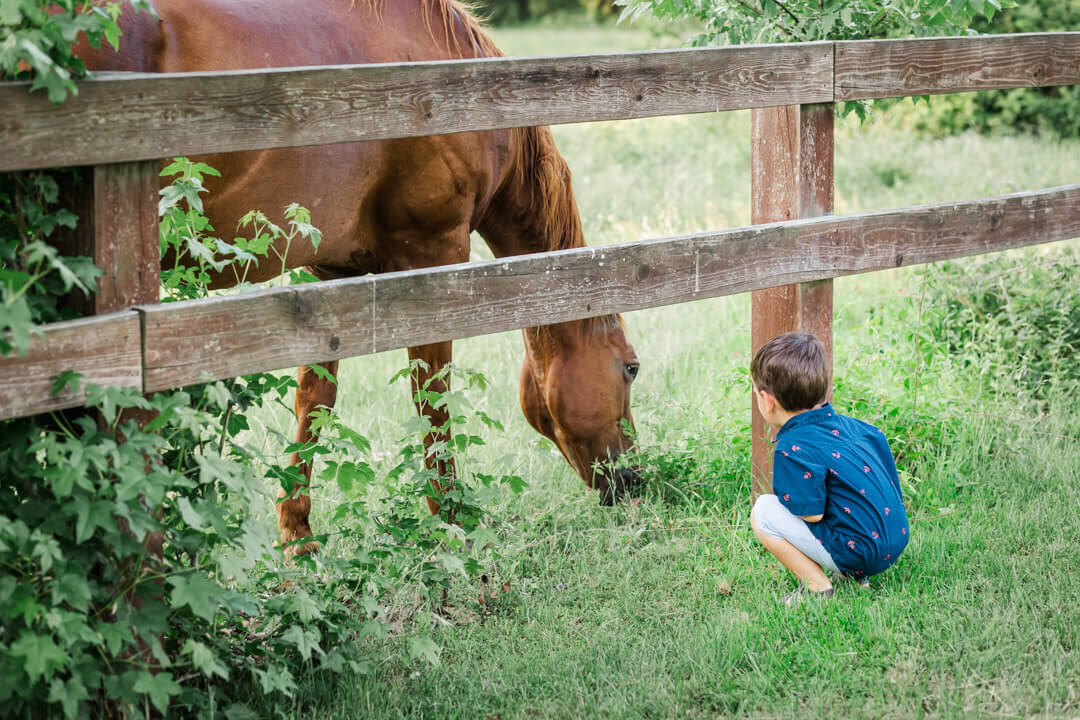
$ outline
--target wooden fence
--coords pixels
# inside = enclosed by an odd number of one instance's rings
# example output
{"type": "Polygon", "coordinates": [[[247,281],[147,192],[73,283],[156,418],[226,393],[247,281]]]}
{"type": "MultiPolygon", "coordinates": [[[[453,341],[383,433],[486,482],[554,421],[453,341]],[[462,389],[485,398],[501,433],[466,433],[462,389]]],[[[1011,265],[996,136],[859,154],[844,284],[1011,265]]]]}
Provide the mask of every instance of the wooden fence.
{"type": "MultiPolygon", "coordinates": [[[[108,272],[94,301],[95,317],[46,325],[26,356],[0,359],[0,419],[82,405],[86,397],[69,389],[52,397],[50,378],[67,369],[81,372],[87,382],[156,391],[202,381],[549,323],[754,290],[753,347],[782,331],[804,328],[824,336],[831,353],[831,278],[1080,237],[1080,184],[979,200],[833,217],[833,105],[837,101],[1080,83],[1080,32],[964,38],[805,43],[524,59],[514,58],[184,74],[106,74],[80,84],[80,93],[57,108],[22,83],[0,83],[0,172],[73,165],[95,166],[75,251],[90,255],[108,272]],[[752,227],[295,286],[158,306],[157,160],[172,156],[407,137],[499,128],[722,111],[753,107],[752,227]]],[[[755,412],[755,483],[768,477],[763,428],[755,412]]]]}

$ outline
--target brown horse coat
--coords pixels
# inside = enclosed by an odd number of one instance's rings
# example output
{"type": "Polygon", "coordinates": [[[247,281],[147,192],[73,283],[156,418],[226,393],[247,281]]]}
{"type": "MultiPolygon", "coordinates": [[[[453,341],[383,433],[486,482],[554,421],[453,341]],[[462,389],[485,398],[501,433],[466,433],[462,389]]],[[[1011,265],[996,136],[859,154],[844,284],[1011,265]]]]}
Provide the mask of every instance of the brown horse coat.
{"type": "MultiPolygon", "coordinates": [[[[206,212],[215,228],[227,233],[249,209],[278,209],[295,202],[308,208],[325,238],[319,248],[291,248],[288,266],[308,266],[321,279],[459,263],[469,259],[470,233],[477,229],[497,257],[583,246],[584,242],[568,169],[546,128],[527,128],[385,141],[223,154],[199,158],[221,171],[221,180],[209,179],[206,212]]],[[[78,49],[90,69],[156,72],[181,72],[489,57],[502,54],[461,4],[447,0],[155,0],[160,19],[125,8],[120,52],[78,49]]],[[[521,380],[521,406],[533,427],[553,440],[587,485],[599,488],[606,503],[621,494],[632,473],[597,472],[593,467],[622,453],[630,444],[619,424],[630,420],[630,388],[639,364],[615,315],[524,330],[526,353],[521,380]]],[[[309,438],[308,413],[320,405],[333,406],[337,387],[301,367],[296,403],[301,441],[309,438]]],[[[278,504],[281,538],[289,542],[311,535],[306,487],[278,504]]],[[[450,341],[410,349],[410,357],[424,359],[431,368],[413,379],[421,384],[452,358],[450,341]]],[[[266,280],[281,268],[267,262],[247,279],[266,280]]],[[[446,420],[437,410],[423,408],[437,426],[446,420]]],[[[336,374],[336,361],[326,364],[336,374]]]]}

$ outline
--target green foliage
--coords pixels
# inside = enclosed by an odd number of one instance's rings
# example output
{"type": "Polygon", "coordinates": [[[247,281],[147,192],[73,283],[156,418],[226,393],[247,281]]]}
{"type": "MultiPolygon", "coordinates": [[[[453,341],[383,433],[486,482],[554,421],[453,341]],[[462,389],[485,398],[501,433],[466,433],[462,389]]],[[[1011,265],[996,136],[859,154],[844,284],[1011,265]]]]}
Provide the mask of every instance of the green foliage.
{"type": "Polygon", "coordinates": [[[970,25],[978,16],[993,17],[995,13],[1013,4],[1007,0],[919,0],[905,2],[860,0],[853,2],[842,0],[734,0],[616,0],[616,4],[625,8],[624,17],[631,20],[649,12],[659,18],[674,19],[688,17],[698,19],[705,29],[693,44],[704,45],[726,42],[732,44],[815,41],[960,34],[967,32],[970,25]]]}
{"type": "Polygon", "coordinates": [[[488,18],[494,24],[520,23],[543,17],[549,17],[553,14],[584,13],[591,19],[598,20],[611,17],[617,12],[613,0],[479,0],[473,4],[480,16],[488,18]]]}
{"type": "Polygon", "coordinates": [[[78,178],[76,171],[54,172],[0,173],[0,310],[0,356],[15,350],[18,355],[26,353],[35,322],[50,322],[73,317],[73,312],[60,301],[75,288],[84,294],[96,290],[96,278],[103,273],[86,257],[61,257],[49,240],[60,227],[74,228],[77,220],[74,214],[60,206],[60,180],[70,182],[78,178]]]}
{"type": "MultiPolygon", "coordinates": [[[[681,417],[669,432],[645,442],[634,436],[635,446],[617,460],[616,468],[631,467],[638,471],[645,483],[645,496],[659,499],[670,505],[696,507],[706,506],[722,509],[731,508],[744,499],[750,483],[749,466],[746,460],[751,449],[751,430],[748,414],[723,413],[711,418],[696,408],[681,405],[667,408],[681,417]]],[[[748,382],[748,371],[733,370],[729,380],[730,386],[739,387],[748,382]]]]}
{"type": "MultiPolygon", "coordinates": [[[[630,20],[648,14],[664,19],[691,18],[701,23],[705,30],[692,42],[697,45],[793,42],[975,34],[972,25],[981,19],[992,20],[999,12],[1016,4],[1013,0],[911,0],[907,2],[887,0],[616,0],[616,4],[625,8],[622,18],[630,20]]],[[[870,105],[864,101],[851,101],[840,106],[843,113],[854,112],[865,120],[870,105]]],[[[875,101],[877,107],[886,108],[895,101],[875,101]]]]}
{"type": "MultiPolygon", "coordinates": [[[[476,424],[501,430],[497,422],[471,407],[467,390],[485,387],[482,375],[460,371],[461,389],[436,392],[433,382],[450,384],[449,366],[418,391],[415,400],[448,410],[448,423],[435,429],[425,418],[410,418],[404,425],[397,464],[381,474],[372,444],[329,410],[316,411],[313,440],[269,454],[249,442],[250,414],[278,404],[297,385],[292,379],[260,374],[144,397],[135,390],[87,386],[89,410],[3,422],[0,434],[0,587],[0,717],[54,715],[75,718],[109,705],[122,714],[244,715],[244,707],[233,702],[239,695],[294,697],[299,678],[311,672],[362,674],[390,630],[391,604],[407,594],[436,609],[455,577],[475,576],[496,550],[481,505],[505,486],[518,493],[525,484],[519,477],[468,474],[466,456],[481,441],[476,424]],[[285,461],[292,452],[321,465],[312,487],[336,486],[341,500],[330,510],[334,531],[317,536],[323,551],[286,565],[265,510],[275,502],[269,486],[292,493],[304,478],[285,461]],[[429,516],[420,503],[427,496],[442,504],[442,515],[429,516]],[[165,549],[159,558],[142,540],[159,533],[165,549]],[[131,411],[150,411],[152,419],[141,430],[131,411]],[[423,437],[433,430],[445,438],[426,451],[423,437]],[[453,462],[460,472],[454,482],[438,473],[453,462]]],[[[241,223],[254,237],[226,243],[214,238],[201,210],[202,178],[215,170],[180,158],[166,169],[175,182],[162,191],[162,255],[179,255],[162,274],[172,300],[204,296],[213,270],[242,279],[250,264],[272,257],[274,240],[283,239],[286,251],[297,237],[316,243],[320,237],[304,207],[286,207],[290,230],[286,233],[256,211],[241,223]]],[[[26,337],[33,323],[53,317],[64,286],[63,262],[52,250],[5,254],[2,273],[26,304],[27,323],[15,325],[15,338],[26,337]]],[[[55,223],[37,202],[8,205],[4,239],[15,249],[22,247],[10,231],[28,227],[27,208],[36,228],[55,223]]],[[[437,665],[439,649],[423,627],[405,639],[416,659],[437,665]]],[[[39,191],[42,201],[58,199],[47,175],[17,177],[39,191]]],[[[80,382],[73,373],[56,378],[57,388],[80,382]]]]}
{"type": "MultiPolygon", "coordinates": [[[[78,94],[73,78],[85,76],[87,70],[81,59],[72,55],[72,46],[83,33],[93,47],[99,48],[103,39],[116,48],[121,34],[117,21],[122,2],[87,3],[76,0],[56,0],[46,3],[29,0],[3,0],[0,4],[0,80],[33,80],[31,90],[44,88],[52,102],[60,103],[70,94],[78,94]]],[[[147,2],[138,1],[133,4],[139,8],[147,8],[147,2]]]]}
{"type": "MultiPolygon", "coordinates": [[[[928,106],[913,114],[912,123],[914,129],[933,136],[941,136],[959,133],[971,129],[981,133],[1010,134],[1018,132],[1036,132],[1060,138],[1080,138],[1080,85],[1044,88],[1020,88],[935,97],[928,106]]],[[[1020,3],[989,19],[977,21],[972,27],[982,33],[1017,33],[1074,31],[1080,28],[1080,0],[1040,0],[1036,2],[1020,3]]]]}
{"type": "Polygon", "coordinates": [[[311,225],[309,210],[292,203],[283,212],[290,229],[286,232],[259,210],[250,211],[240,221],[239,228],[250,231],[251,237],[235,237],[231,243],[209,234],[215,231],[203,213],[202,194],[207,192],[203,182],[206,175],[221,176],[213,167],[180,156],[160,172],[163,177],[175,176],[173,181],[161,191],[159,206],[162,227],[161,238],[163,302],[193,299],[204,295],[215,276],[222,276],[231,287],[244,290],[248,285],[248,275],[261,258],[268,258],[272,252],[280,264],[279,281],[295,283],[313,280],[314,276],[301,269],[288,270],[285,262],[293,243],[297,238],[309,241],[316,250],[323,239],[320,231],[311,225]]]}
{"type": "Polygon", "coordinates": [[[1032,399],[1043,409],[1075,399],[1080,388],[1080,294],[1075,290],[1080,282],[1080,248],[1071,244],[990,258],[950,262],[935,266],[929,280],[933,301],[940,309],[927,329],[935,342],[945,344],[949,352],[962,360],[964,374],[972,380],[973,392],[1032,399]]]}

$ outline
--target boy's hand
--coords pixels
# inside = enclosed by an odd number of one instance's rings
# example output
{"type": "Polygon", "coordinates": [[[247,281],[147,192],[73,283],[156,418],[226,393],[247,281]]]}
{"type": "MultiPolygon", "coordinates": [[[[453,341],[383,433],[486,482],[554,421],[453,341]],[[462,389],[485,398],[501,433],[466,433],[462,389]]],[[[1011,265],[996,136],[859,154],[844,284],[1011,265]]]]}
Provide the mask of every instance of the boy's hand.
{"type": "Polygon", "coordinates": [[[823,514],[816,514],[818,515],[800,516],[805,521],[811,523],[815,523],[821,521],[823,518],[823,514]]]}

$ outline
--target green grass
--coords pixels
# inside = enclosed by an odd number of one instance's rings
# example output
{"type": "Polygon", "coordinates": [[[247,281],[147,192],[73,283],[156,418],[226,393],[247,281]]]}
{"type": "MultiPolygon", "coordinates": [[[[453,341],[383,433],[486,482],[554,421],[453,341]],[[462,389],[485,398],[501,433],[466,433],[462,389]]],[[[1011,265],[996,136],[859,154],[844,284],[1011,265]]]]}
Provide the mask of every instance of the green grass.
{"type": "MultiPolygon", "coordinates": [[[[492,388],[474,402],[506,425],[506,433],[491,433],[472,461],[478,468],[510,453],[530,489],[492,508],[505,546],[495,576],[513,589],[484,607],[475,601],[480,588],[458,583],[449,620],[404,613],[412,629],[431,626],[443,652],[437,669],[407,659],[399,634],[372,648],[372,674],[336,682],[326,673],[309,678],[292,707],[273,707],[287,716],[479,718],[607,716],[616,717],[860,717],[1077,716],[1080,712],[1080,665],[1074,652],[1080,630],[1080,578],[1074,552],[1080,541],[1080,438],[1060,434],[1067,421],[1029,417],[1006,399],[969,398],[962,364],[941,356],[917,361],[912,332],[918,323],[924,269],[914,268],[836,280],[835,323],[837,372],[852,390],[869,387],[883,401],[867,416],[912,403],[915,367],[921,372],[918,405],[928,420],[938,420],[940,442],[906,466],[919,480],[911,546],[898,565],[875,581],[869,594],[842,584],[835,602],[787,610],[775,602],[793,583],[757,545],[747,525],[749,497],[745,451],[749,395],[741,370],[749,363],[749,298],[738,296],[632,313],[625,319],[643,365],[633,405],[642,444],[670,456],[681,452],[733,500],[600,508],[551,445],[528,428],[517,406],[517,376],[522,353],[519,333],[506,333],[455,342],[455,360],[488,376],[492,388]]],[[[749,220],[749,121],[747,112],[556,127],[555,137],[570,166],[590,245],[745,225],[749,220]]],[[[895,115],[872,123],[839,122],[836,146],[836,210],[841,213],[963,199],[1078,182],[1080,144],[970,135],[934,141],[911,137],[895,115]]],[[[346,420],[372,440],[388,465],[403,421],[412,412],[403,387],[385,381],[406,362],[403,350],[342,362],[340,404],[346,420]]],[[[638,48],[653,41],[639,30],[534,27],[496,31],[497,39],[510,54],[574,53],[638,48]]],[[[276,434],[293,432],[285,410],[263,416],[262,440],[268,448],[282,445],[276,434]]],[[[336,490],[316,489],[314,523],[323,529],[336,490]]]]}

